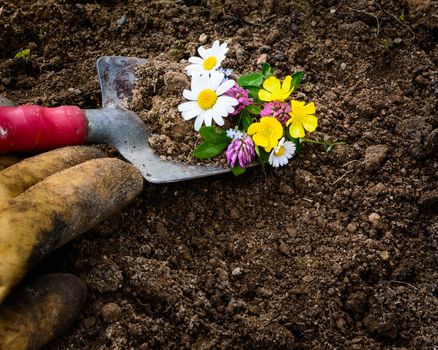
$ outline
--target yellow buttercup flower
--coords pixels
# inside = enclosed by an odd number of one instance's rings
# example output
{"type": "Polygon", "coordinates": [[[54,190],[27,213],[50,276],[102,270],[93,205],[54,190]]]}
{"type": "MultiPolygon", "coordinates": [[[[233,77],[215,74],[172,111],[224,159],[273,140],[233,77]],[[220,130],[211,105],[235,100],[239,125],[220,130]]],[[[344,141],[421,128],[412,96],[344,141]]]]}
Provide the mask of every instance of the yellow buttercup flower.
{"type": "Polygon", "coordinates": [[[293,100],[291,102],[291,113],[290,111],[291,118],[287,121],[286,126],[290,125],[289,130],[290,135],[294,138],[303,138],[305,135],[305,130],[309,132],[313,132],[316,128],[318,124],[318,119],[314,116],[316,109],[314,103],[312,102],[306,105],[305,106],[305,102],[293,100]]]}
{"type": "Polygon", "coordinates": [[[259,122],[254,123],[250,125],[247,131],[248,135],[253,135],[252,138],[255,144],[264,148],[266,152],[270,152],[272,148],[277,147],[279,139],[283,136],[283,128],[280,122],[276,118],[270,117],[262,117],[259,122]]]}
{"type": "Polygon", "coordinates": [[[278,78],[272,76],[265,80],[263,84],[263,89],[260,89],[258,95],[260,100],[269,102],[272,101],[283,101],[290,96],[294,89],[291,86],[292,81],[292,77],[290,75],[285,77],[282,84],[278,78]]]}

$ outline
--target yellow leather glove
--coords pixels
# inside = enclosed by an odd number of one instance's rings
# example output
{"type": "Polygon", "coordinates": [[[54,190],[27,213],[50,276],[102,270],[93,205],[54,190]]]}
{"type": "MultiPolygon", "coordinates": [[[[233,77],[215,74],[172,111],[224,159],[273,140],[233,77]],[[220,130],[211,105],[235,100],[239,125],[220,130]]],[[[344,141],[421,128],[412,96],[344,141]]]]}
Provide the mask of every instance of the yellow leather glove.
{"type": "Polygon", "coordinates": [[[7,296],[25,275],[28,269],[53,250],[78,236],[104,220],[128,204],[142,191],[143,179],[139,171],[131,165],[118,159],[104,158],[104,154],[95,148],[84,146],[62,148],[19,161],[16,157],[5,156],[0,159],[0,349],[38,349],[60,333],[74,320],[84,302],[86,291],[81,281],[73,276],[61,274],[43,276],[15,291],[6,300],[7,296]]]}

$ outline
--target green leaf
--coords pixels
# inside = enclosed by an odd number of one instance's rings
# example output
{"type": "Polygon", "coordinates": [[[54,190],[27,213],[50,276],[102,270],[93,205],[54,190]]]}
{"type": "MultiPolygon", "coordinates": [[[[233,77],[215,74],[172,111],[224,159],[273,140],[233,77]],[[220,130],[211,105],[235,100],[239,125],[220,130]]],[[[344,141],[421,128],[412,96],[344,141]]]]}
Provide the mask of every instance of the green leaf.
{"type": "Polygon", "coordinates": [[[274,70],[268,63],[264,63],[262,67],[262,74],[264,77],[265,80],[274,74],[274,70]]]}
{"type": "Polygon", "coordinates": [[[292,79],[291,86],[292,90],[294,91],[298,85],[299,85],[304,74],[304,72],[300,71],[298,72],[297,72],[292,75],[292,79]]]}
{"type": "Polygon", "coordinates": [[[30,54],[30,49],[28,48],[23,50],[22,50],[18,52],[15,56],[15,58],[19,59],[21,58],[25,58],[27,60],[29,58],[30,54]]]}
{"type": "Polygon", "coordinates": [[[260,157],[264,163],[268,162],[270,153],[266,152],[264,148],[260,147],[259,149],[260,157]]]}
{"type": "Polygon", "coordinates": [[[252,123],[252,118],[247,114],[245,114],[242,118],[242,127],[245,132],[247,131],[249,127],[252,123]]]}
{"type": "Polygon", "coordinates": [[[253,98],[256,101],[260,101],[258,95],[258,93],[260,89],[260,87],[248,86],[243,87],[248,90],[249,90],[249,97],[253,98]]]}
{"type": "Polygon", "coordinates": [[[209,142],[213,144],[219,144],[224,143],[229,141],[229,139],[226,135],[226,131],[223,129],[219,127],[215,126],[204,126],[200,128],[199,132],[201,136],[204,140],[209,142]]]}
{"type": "Polygon", "coordinates": [[[261,111],[261,108],[259,106],[255,105],[250,105],[245,108],[249,113],[250,113],[254,114],[259,115],[261,111]]]}
{"type": "Polygon", "coordinates": [[[260,87],[263,81],[263,75],[260,73],[257,72],[253,73],[245,74],[238,79],[238,85],[242,87],[246,88],[249,86],[260,87]]]}
{"type": "Polygon", "coordinates": [[[260,156],[260,151],[258,146],[256,144],[255,146],[255,153],[256,153],[259,158],[260,156]]]}
{"type": "Polygon", "coordinates": [[[194,157],[201,159],[205,159],[212,158],[218,155],[224,151],[227,147],[229,143],[230,142],[226,142],[218,144],[214,144],[210,142],[206,141],[204,141],[204,142],[197,146],[193,153],[194,157]]]}
{"type": "Polygon", "coordinates": [[[291,138],[291,141],[294,142],[296,149],[295,155],[296,154],[297,154],[301,152],[301,139],[299,138],[291,138]]]}
{"type": "Polygon", "coordinates": [[[237,176],[242,175],[244,172],[245,174],[246,168],[243,168],[238,165],[235,166],[231,169],[234,175],[237,176]]]}

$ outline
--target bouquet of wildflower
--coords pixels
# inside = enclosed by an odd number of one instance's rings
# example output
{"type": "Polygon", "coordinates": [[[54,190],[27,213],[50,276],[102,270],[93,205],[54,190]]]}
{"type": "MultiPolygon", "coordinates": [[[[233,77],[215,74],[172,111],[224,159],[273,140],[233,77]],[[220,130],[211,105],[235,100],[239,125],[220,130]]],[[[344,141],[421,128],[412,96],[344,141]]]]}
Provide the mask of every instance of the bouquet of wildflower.
{"type": "Polygon", "coordinates": [[[260,72],[254,72],[238,77],[237,82],[229,78],[233,71],[220,67],[228,50],[227,44],[215,41],[211,48],[199,47],[198,52],[201,57],[189,57],[190,64],[186,69],[191,79],[191,90],[183,90],[183,97],[190,101],[179,104],[178,109],[186,121],[196,117],[194,127],[204,141],[194,151],[194,156],[201,159],[213,158],[225,152],[226,159],[234,174],[238,175],[244,172],[246,167],[256,159],[263,165],[267,163],[274,167],[284,166],[301,149],[300,145],[306,131],[311,132],[316,129],[318,121],[315,115],[315,106],[313,102],[306,104],[302,101],[290,100],[290,95],[295,91],[301,80],[304,72],[298,72],[287,76],[281,81],[274,75],[274,71],[270,65],[265,62],[260,72]],[[224,130],[225,117],[232,121],[232,127],[224,130]],[[219,126],[212,126],[213,122],[219,126]]]}

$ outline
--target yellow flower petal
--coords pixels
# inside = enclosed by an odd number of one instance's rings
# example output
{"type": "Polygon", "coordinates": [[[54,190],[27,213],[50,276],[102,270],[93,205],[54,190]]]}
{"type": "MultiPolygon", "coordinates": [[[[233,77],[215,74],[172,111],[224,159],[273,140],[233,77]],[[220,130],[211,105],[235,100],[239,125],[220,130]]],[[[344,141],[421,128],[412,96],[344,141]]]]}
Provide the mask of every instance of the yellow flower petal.
{"type": "Polygon", "coordinates": [[[266,152],[269,152],[278,145],[278,140],[275,140],[269,139],[268,145],[265,147],[264,148],[266,152]]]}
{"type": "Polygon", "coordinates": [[[272,136],[273,138],[280,139],[283,135],[283,128],[280,122],[276,119],[272,118],[273,119],[278,123],[274,123],[273,127],[273,131],[272,136]]]}
{"type": "Polygon", "coordinates": [[[257,133],[252,137],[255,144],[262,147],[266,147],[269,143],[268,139],[262,134],[261,133],[257,133]]]}
{"type": "Polygon", "coordinates": [[[313,132],[316,128],[318,124],[318,120],[315,116],[311,115],[307,115],[301,119],[301,122],[304,128],[305,129],[309,132],[313,132]]]}
{"type": "Polygon", "coordinates": [[[286,98],[289,96],[292,91],[291,86],[292,78],[289,74],[288,76],[286,76],[282,84],[282,89],[281,87],[282,94],[287,95],[286,98]]]}
{"type": "MultiPolygon", "coordinates": [[[[291,118],[289,119],[288,120],[286,123],[286,126],[288,126],[293,122],[293,118],[291,118]]],[[[289,113],[290,115],[293,113],[289,113]]]]}
{"type": "Polygon", "coordinates": [[[252,124],[248,127],[247,133],[250,135],[257,133],[260,130],[261,124],[257,122],[252,124]]]}
{"type": "Polygon", "coordinates": [[[264,89],[269,91],[272,92],[275,90],[279,90],[281,89],[280,84],[280,80],[275,77],[272,76],[270,77],[264,81],[263,86],[264,89]]]}
{"type": "Polygon", "coordinates": [[[304,107],[305,102],[294,100],[292,100],[291,103],[291,108],[292,112],[290,113],[291,115],[300,114],[302,113],[303,105],[304,107]]]}
{"type": "Polygon", "coordinates": [[[305,132],[301,123],[299,122],[293,121],[290,127],[289,128],[290,135],[294,138],[302,138],[305,136],[305,132]]]}
{"type": "Polygon", "coordinates": [[[303,107],[302,109],[305,114],[315,114],[316,110],[315,106],[313,102],[310,103],[304,106],[303,107]]]}
{"type": "Polygon", "coordinates": [[[272,101],[272,94],[266,90],[260,89],[258,93],[258,95],[260,100],[269,102],[272,101]]]}

